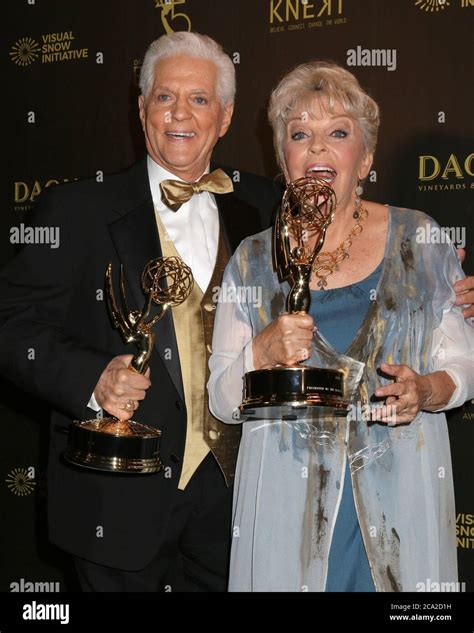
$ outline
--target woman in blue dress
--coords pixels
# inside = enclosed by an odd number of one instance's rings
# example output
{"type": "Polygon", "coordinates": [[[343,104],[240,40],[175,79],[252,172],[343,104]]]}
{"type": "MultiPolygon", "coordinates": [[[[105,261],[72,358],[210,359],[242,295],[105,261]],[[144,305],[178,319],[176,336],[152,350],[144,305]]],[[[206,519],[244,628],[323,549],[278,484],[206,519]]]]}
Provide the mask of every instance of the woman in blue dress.
{"type": "Polygon", "coordinates": [[[379,124],[379,109],[350,72],[332,63],[314,62],[299,66],[284,77],[272,94],[269,112],[278,160],[288,183],[305,176],[322,178],[333,187],[338,204],[322,250],[313,265],[310,314],[285,314],[288,283],[280,283],[272,264],[271,229],[243,240],[227,267],[223,283],[235,289],[236,302],[218,304],[208,386],[212,413],[226,422],[244,424],[235,483],[229,590],[234,591],[417,591],[431,581],[453,585],[457,580],[454,497],[449,442],[444,411],[474,397],[473,331],[456,305],[452,283],[464,277],[452,244],[428,244],[424,238],[437,223],[423,213],[361,200],[361,185],[371,169],[379,124]],[[281,420],[243,420],[238,414],[245,372],[305,361],[305,365],[330,366],[337,358],[353,377],[352,402],[346,418],[327,414],[314,423],[281,420]],[[261,297],[261,302],[245,302],[247,296],[261,297]],[[374,398],[386,405],[372,410],[374,398]],[[257,294],[238,291],[257,286],[257,294]]]}

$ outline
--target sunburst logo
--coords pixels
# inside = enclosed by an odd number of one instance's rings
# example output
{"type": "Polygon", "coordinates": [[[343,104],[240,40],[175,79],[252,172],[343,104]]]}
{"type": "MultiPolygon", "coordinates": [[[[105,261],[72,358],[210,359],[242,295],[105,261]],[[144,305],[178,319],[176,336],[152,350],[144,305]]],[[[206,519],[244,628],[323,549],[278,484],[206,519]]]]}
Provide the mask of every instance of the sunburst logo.
{"type": "Polygon", "coordinates": [[[26,496],[32,493],[35,489],[36,483],[30,476],[30,471],[26,469],[14,468],[7,476],[5,480],[9,489],[17,496],[26,496]]]}
{"type": "Polygon", "coordinates": [[[444,9],[450,5],[450,0],[416,0],[415,5],[421,9],[427,12],[437,12],[444,9]]]}
{"type": "Polygon", "coordinates": [[[10,54],[12,61],[19,66],[27,66],[33,63],[39,57],[40,46],[36,41],[29,37],[25,37],[18,40],[12,47],[10,54]]]}

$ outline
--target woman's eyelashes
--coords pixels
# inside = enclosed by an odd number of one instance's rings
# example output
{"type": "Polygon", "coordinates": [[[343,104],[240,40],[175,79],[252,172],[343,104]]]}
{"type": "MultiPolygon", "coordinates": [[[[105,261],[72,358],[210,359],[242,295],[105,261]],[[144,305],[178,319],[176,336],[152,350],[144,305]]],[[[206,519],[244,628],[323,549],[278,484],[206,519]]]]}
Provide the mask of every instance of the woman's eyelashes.
{"type": "MultiPolygon", "coordinates": [[[[338,128],[329,132],[329,136],[337,139],[341,139],[346,138],[349,134],[348,130],[342,128],[338,128]]],[[[296,141],[302,140],[310,136],[310,132],[302,130],[296,130],[298,131],[291,132],[290,136],[291,140],[296,141]]]]}
{"type": "Polygon", "coordinates": [[[348,131],[342,128],[337,128],[337,129],[331,132],[331,136],[335,137],[336,138],[346,138],[348,135],[348,131]]]}
{"type": "Polygon", "coordinates": [[[293,132],[291,135],[291,139],[296,141],[306,138],[307,134],[304,131],[300,130],[299,131],[293,132]]]}

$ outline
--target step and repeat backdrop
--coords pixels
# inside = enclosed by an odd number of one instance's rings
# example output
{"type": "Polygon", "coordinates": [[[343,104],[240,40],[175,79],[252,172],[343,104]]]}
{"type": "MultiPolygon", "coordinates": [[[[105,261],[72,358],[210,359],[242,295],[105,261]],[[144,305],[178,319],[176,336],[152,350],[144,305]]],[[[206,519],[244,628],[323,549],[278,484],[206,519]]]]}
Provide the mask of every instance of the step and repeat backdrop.
{"type": "MultiPolygon", "coordinates": [[[[466,248],[465,271],[474,274],[474,247],[472,227],[474,183],[474,153],[471,67],[473,51],[474,0],[133,0],[8,0],[1,6],[5,31],[0,52],[4,69],[4,104],[12,107],[4,122],[8,143],[4,192],[6,199],[0,218],[0,265],[4,264],[28,238],[26,229],[31,212],[45,188],[86,177],[106,178],[108,173],[126,167],[145,152],[137,110],[139,69],[148,44],[162,34],[185,29],[205,33],[219,41],[235,62],[238,82],[236,109],[231,129],[218,146],[216,157],[222,163],[273,178],[278,174],[266,112],[269,93],[280,77],[294,65],[312,59],[334,60],[352,71],[381,107],[382,119],[378,148],[364,195],[369,199],[422,210],[434,217],[458,246],[466,248]]],[[[46,442],[49,414],[48,407],[2,380],[0,388],[1,445],[0,468],[1,541],[0,546],[0,591],[77,590],[67,556],[48,544],[46,526],[46,442]]],[[[462,589],[474,591],[474,499],[472,447],[474,443],[474,404],[469,402],[449,415],[457,506],[457,541],[462,589]]]]}

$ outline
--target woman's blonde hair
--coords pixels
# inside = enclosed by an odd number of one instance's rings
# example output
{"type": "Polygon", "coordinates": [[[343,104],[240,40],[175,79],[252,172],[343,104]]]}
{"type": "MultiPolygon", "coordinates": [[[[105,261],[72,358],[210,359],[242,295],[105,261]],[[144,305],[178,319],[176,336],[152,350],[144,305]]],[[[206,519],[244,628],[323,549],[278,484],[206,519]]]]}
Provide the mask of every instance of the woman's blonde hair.
{"type": "Polygon", "coordinates": [[[269,121],[273,129],[275,149],[280,166],[284,169],[284,155],[283,150],[286,137],[288,119],[298,104],[324,98],[326,106],[331,113],[337,102],[341,104],[346,114],[358,122],[362,131],[366,150],[372,154],[375,150],[380,119],[379,108],[375,101],[363,90],[355,76],[347,70],[332,62],[318,61],[314,61],[297,66],[283,78],[272,92],[268,112],[269,121]]]}

